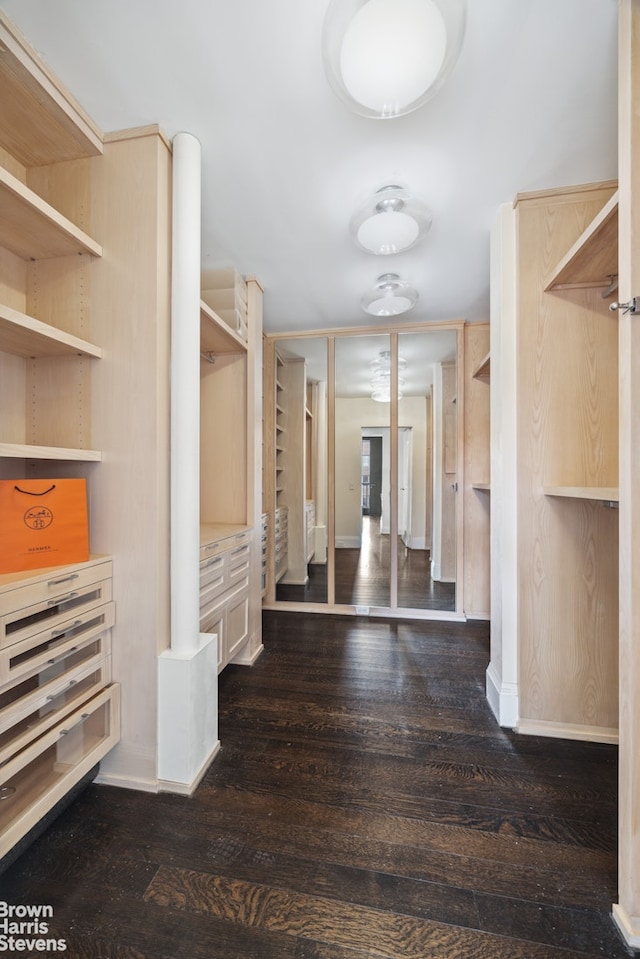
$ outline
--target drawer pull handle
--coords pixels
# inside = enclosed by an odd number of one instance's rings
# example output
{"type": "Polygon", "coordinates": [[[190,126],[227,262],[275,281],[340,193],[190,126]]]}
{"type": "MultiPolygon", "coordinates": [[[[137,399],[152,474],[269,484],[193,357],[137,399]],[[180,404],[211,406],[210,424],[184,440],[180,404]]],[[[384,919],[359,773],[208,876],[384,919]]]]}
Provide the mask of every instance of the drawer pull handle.
{"type": "Polygon", "coordinates": [[[59,585],[63,583],[72,581],[80,577],[78,573],[74,573],[57,580],[52,580],[48,582],[48,586],[59,585]]]}
{"type": "Polygon", "coordinates": [[[75,591],[70,593],[63,597],[59,597],[52,599],[48,601],[48,606],[61,605],[78,596],[78,592],[75,591]]]}
{"type": "Polygon", "coordinates": [[[8,799],[15,794],[16,787],[10,786],[4,786],[0,788],[0,801],[8,799]]]}
{"type": "Polygon", "coordinates": [[[248,546],[245,545],[238,548],[232,551],[232,555],[237,555],[247,551],[248,547],[248,546]]]}
{"type": "Polygon", "coordinates": [[[60,730],[60,737],[68,735],[71,730],[75,728],[79,725],[85,720],[89,717],[90,713],[86,712],[81,714],[80,719],[69,729],[64,729],[60,730]]]}
{"type": "MultiPolygon", "coordinates": [[[[46,700],[47,702],[51,702],[58,698],[64,694],[64,690],[58,692],[60,693],[47,695],[46,700]]],[[[77,684],[77,680],[73,679],[69,681],[67,688],[70,688],[77,684]]]]}
{"type": "Polygon", "coordinates": [[[207,569],[211,568],[216,565],[219,565],[223,562],[222,557],[216,557],[218,558],[213,558],[204,563],[201,568],[203,569],[207,569]]]}
{"type": "Polygon", "coordinates": [[[55,657],[47,661],[48,664],[55,664],[60,661],[64,660],[67,656],[76,651],[77,651],[78,647],[76,646],[66,651],[58,657],[55,657]]]}
{"type": "Polygon", "coordinates": [[[55,630],[51,632],[51,639],[58,638],[64,635],[71,630],[81,625],[82,625],[82,620],[76,620],[68,627],[64,629],[60,630],[55,630]]]}
{"type": "Polygon", "coordinates": [[[205,546],[205,550],[210,550],[218,548],[218,544],[216,543],[212,543],[214,544],[209,544],[205,546]]]}

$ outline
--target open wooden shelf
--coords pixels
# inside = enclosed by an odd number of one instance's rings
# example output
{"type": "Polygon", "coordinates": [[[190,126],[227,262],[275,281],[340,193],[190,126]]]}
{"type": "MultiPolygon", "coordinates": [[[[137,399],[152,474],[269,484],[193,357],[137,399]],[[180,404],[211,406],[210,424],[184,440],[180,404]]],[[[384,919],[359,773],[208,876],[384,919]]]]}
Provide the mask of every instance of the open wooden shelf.
{"type": "Polygon", "coordinates": [[[563,258],[545,285],[545,292],[558,290],[595,287],[593,288],[608,287],[618,272],[618,193],[617,190],[563,258]]]}
{"type": "Polygon", "coordinates": [[[72,448],[39,446],[26,444],[0,443],[0,457],[27,459],[88,462],[100,462],[103,454],[97,450],[72,448]]]}
{"type": "Polygon", "coordinates": [[[0,245],[24,259],[44,259],[82,253],[87,253],[97,256],[102,256],[102,247],[87,234],[55,209],[4,168],[0,167],[0,245]]]}
{"type": "Polygon", "coordinates": [[[0,98],[0,145],[25,166],[37,166],[90,156],[99,156],[102,152],[102,135],[96,126],[67,91],[54,81],[44,64],[38,63],[27,48],[26,42],[14,26],[2,15],[0,21],[0,82],[3,94],[0,98]]]}
{"type": "Polygon", "coordinates": [[[544,486],[543,489],[544,494],[548,496],[560,497],[574,499],[581,499],[610,502],[619,502],[619,489],[616,487],[580,487],[558,486],[548,487],[544,486]]]}
{"type": "Polygon", "coordinates": [[[475,490],[486,492],[490,492],[491,488],[490,483],[472,483],[471,486],[475,490]]]}
{"type": "Polygon", "coordinates": [[[490,378],[490,354],[487,354],[478,365],[472,373],[473,378],[489,382],[490,378]]]}
{"type": "Polygon", "coordinates": [[[205,302],[200,300],[200,348],[203,353],[215,355],[230,354],[247,354],[247,342],[226,324],[205,302]]]}
{"type": "Polygon", "coordinates": [[[37,357],[71,355],[81,354],[97,358],[102,358],[102,348],[49,325],[0,303],[0,351],[25,357],[37,357]]]}

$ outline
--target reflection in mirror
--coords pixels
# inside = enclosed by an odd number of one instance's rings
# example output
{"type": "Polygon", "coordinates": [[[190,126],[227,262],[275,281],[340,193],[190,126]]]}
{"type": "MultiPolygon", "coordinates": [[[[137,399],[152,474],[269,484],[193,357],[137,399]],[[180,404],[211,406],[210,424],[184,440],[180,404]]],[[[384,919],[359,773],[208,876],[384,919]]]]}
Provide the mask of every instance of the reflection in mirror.
{"type": "Polygon", "coordinates": [[[398,334],[399,389],[398,410],[398,547],[397,563],[398,607],[455,611],[457,463],[456,336],[455,331],[422,331],[398,334]]]}
{"type": "Polygon", "coordinates": [[[275,572],[277,601],[327,603],[327,339],[322,337],[314,338],[299,337],[276,341],[276,457],[275,461],[276,513],[275,572]]]}
{"type": "Polygon", "coordinates": [[[390,339],[389,335],[337,336],[335,347],[335,603],[362,606],[390,606],[390,563],[389,540],[391,511],[390,488],[390,404],[383,390],[385,370],[389,361],[390,339]]]}

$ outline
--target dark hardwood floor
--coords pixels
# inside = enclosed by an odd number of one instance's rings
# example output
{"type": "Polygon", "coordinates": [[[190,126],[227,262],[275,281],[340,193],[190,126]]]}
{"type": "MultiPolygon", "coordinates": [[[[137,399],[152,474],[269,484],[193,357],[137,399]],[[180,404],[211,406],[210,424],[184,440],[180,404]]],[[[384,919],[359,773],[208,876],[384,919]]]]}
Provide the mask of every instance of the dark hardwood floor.
{"type": "MultiPolygon", "coordinates": [[[[380,517],[362,516],[362,543],[360,548],[341,548],[335,550],[335,604],[342,605],[379,606],[388,607],[390,603],[390,540],[388,535],[380,534],[380,517]]],[[[398,537],[398,604],[399,608],[450,611],[455,610],[455,583],[434,581],[431,577],[430,556],[428,551],[407,548],[398,537]]],[[[311,563],[309,567],[309,581],[304,587],[280,582],[277,587],[276,599],[280,601],[320,603],[327,603],[327,587],[326,566],[311,563]]]]}
{"type": "Polygon", "coordinates": [[[617,959],[628,955],[609,918],[616,895],[616,748],[520,736],[497,727],[483,696],[488,654],[487,624],[415,623],[271,612],[265,614],[265,651],[253,668],[230,666],[220,678],[220,753],[193,797],[157,796],[92,784],[0,879],[0,898],[13,903],[49,903],[55,908],[49,934],[65,938],[72,959],[522,959],[617,959]]]}

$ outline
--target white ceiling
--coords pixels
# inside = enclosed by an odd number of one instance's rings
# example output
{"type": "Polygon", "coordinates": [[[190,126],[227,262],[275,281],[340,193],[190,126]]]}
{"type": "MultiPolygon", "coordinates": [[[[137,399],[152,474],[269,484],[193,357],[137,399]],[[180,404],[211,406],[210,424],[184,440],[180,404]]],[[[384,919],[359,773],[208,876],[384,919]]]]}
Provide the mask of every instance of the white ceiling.
{"type": "Polygon", "coordinates": [[[460,59],[444,88],[423,108],[406,117],[380,121],[352,115],[326,84],[319,41],[327,0],[102,0],[0,0],[0,4],[104,132],[158,122],[169,137],[186,130],[201,140],[203,160],[203,267],[231,266],[260,279],[265,288],[265,329],[271,332],[373,324],[358,302],[382,272],[397,271],[420,291],[419,305],[402,319],[435,322],[453,318],[488,319],[489,233],[498,206],[520,192],[617,177],[616,59],[617,3],[613,0],[468,0],[467,30],[460,59]],[[389,182],[406,186],[425,201],[433,212],[433,226],[424,243],[398,257],[374,257],[356,249],[346,231],[351,214],[368,194],[389,182]]]}

